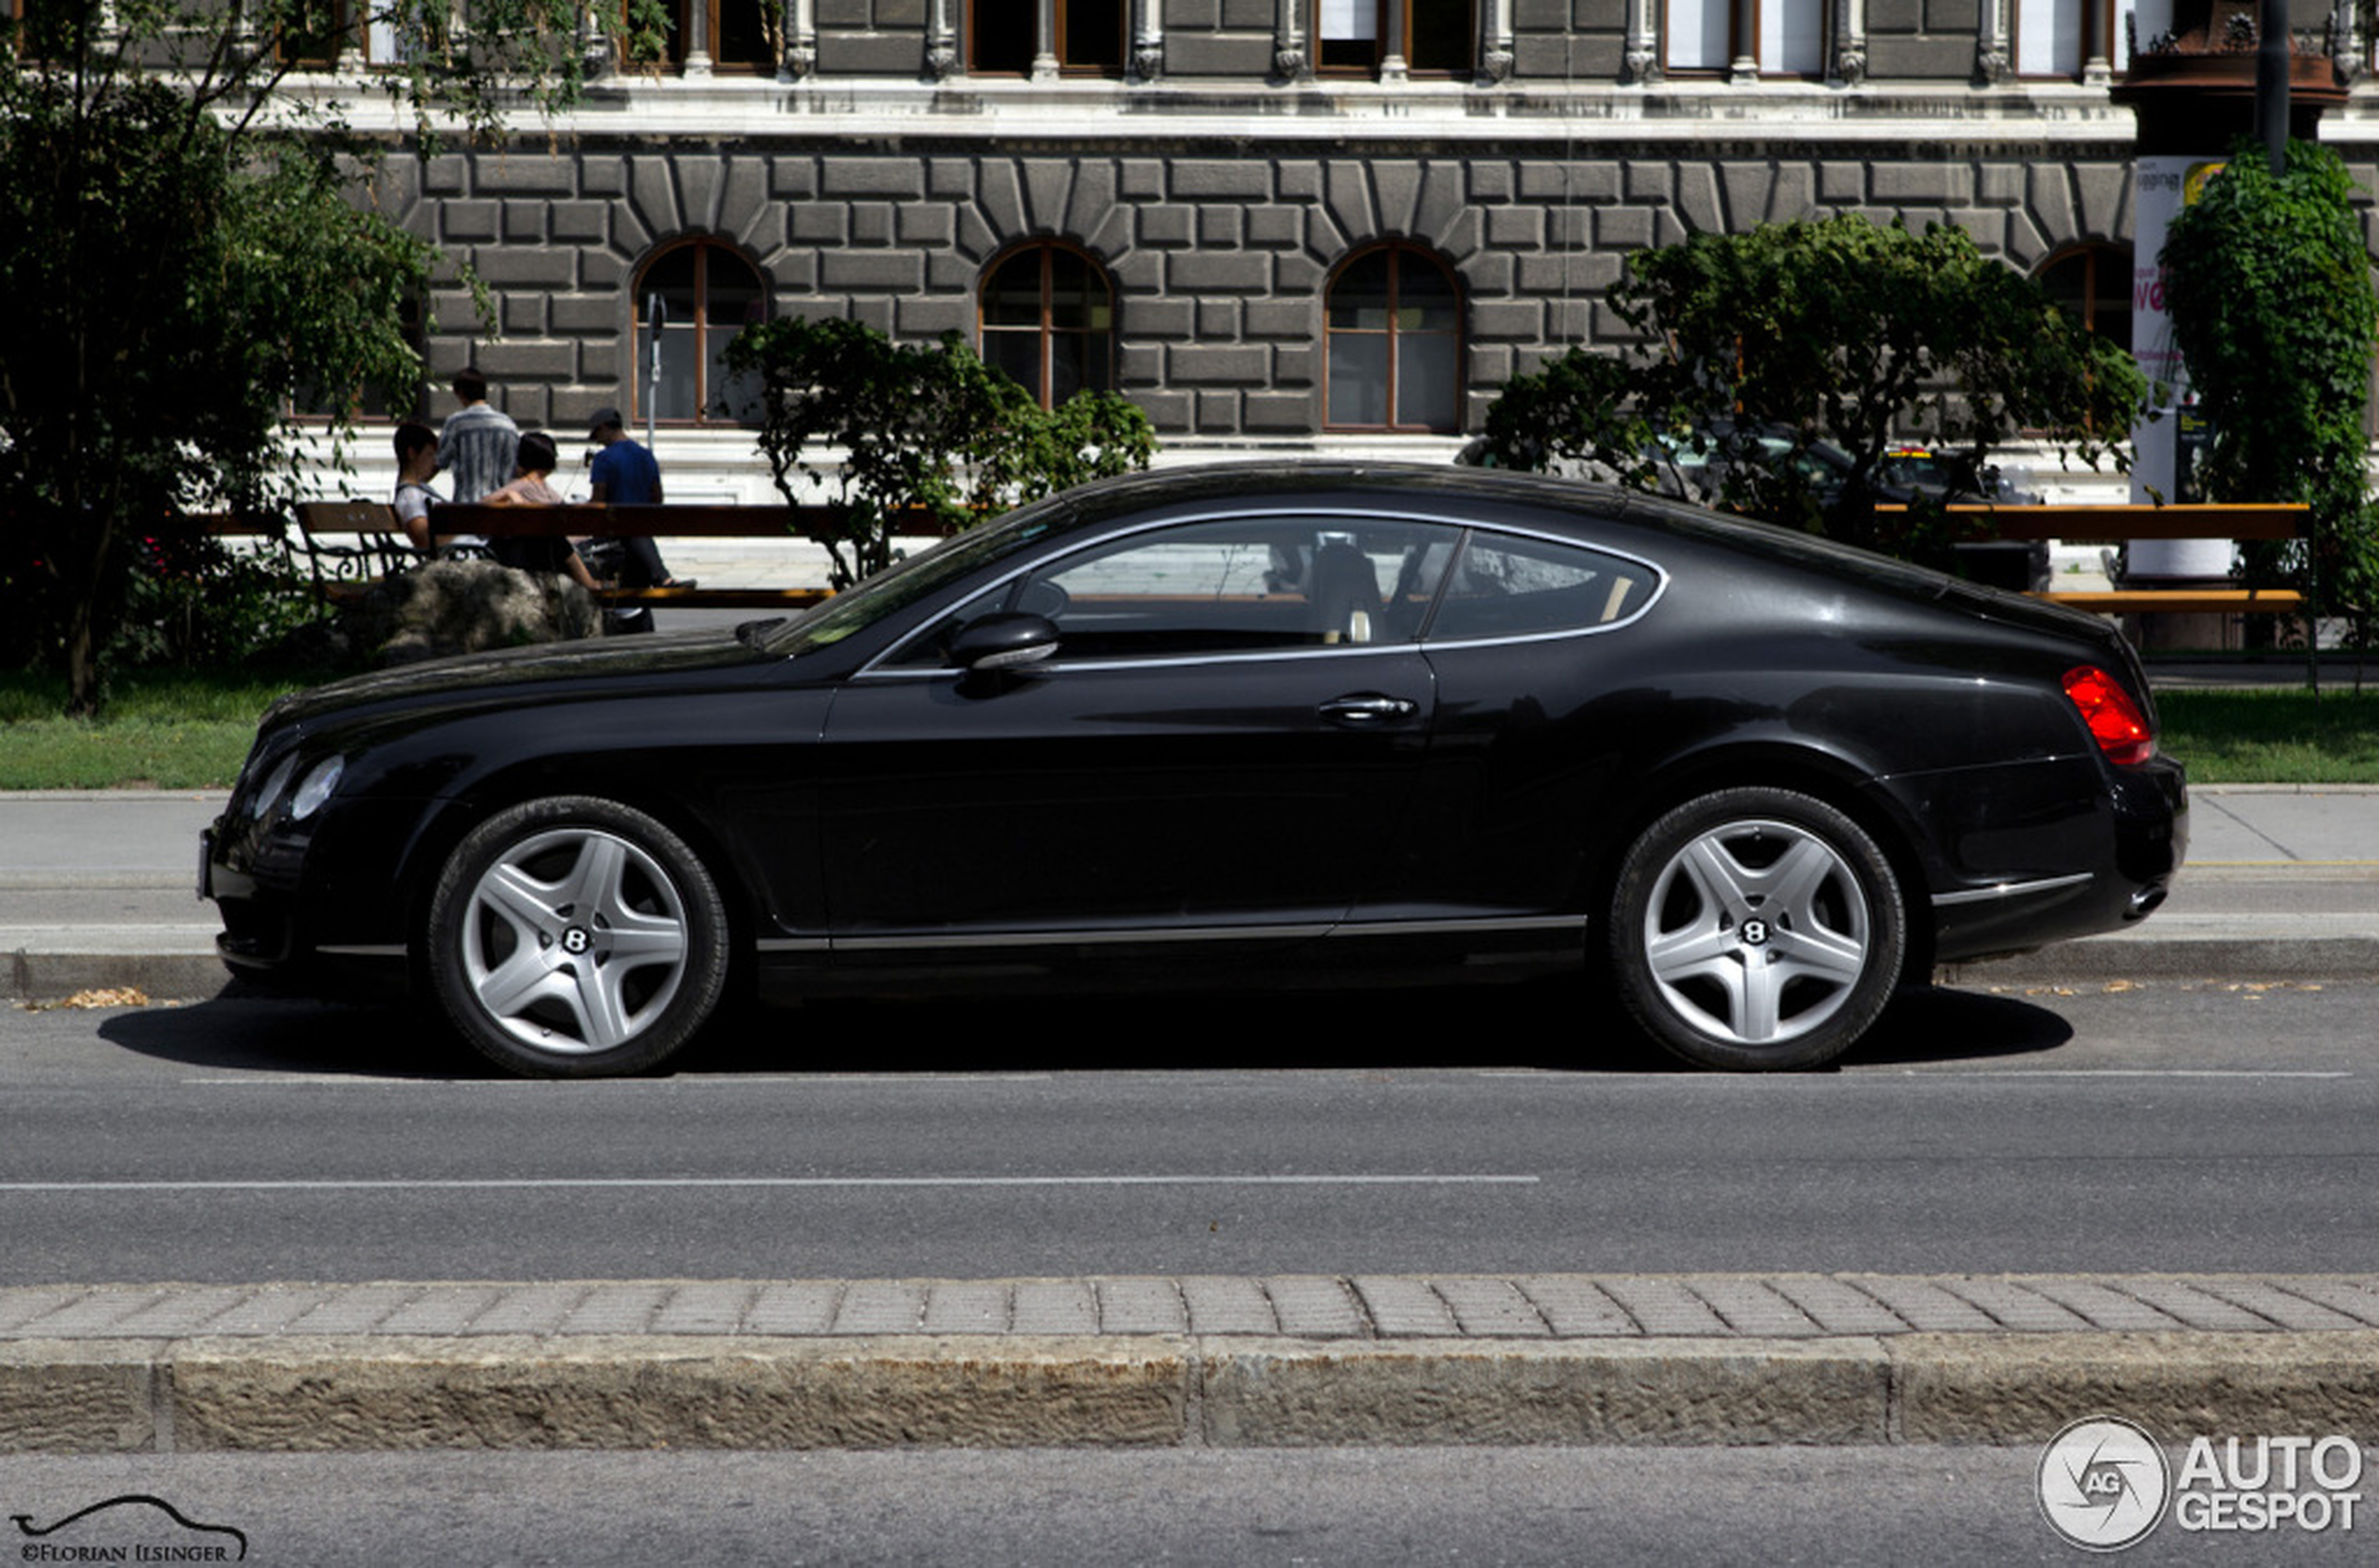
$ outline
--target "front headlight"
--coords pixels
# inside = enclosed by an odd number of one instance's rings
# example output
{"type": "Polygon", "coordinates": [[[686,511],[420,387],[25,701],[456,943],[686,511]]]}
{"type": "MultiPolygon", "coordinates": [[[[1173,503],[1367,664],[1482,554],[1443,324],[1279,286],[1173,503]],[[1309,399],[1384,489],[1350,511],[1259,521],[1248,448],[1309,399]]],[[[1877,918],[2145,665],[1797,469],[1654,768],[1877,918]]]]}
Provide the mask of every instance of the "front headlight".
{"type": "Polygon", "coordinates": [[[344,757],[332,756],[317,763],[303,777],[291,799],[288,814],[290,821],[303,821],[316,811],[330,798],[343,773],[345,762],[344,757]]]}
{"type": "Polygon", "coordinates": [[[261,820],[266,817],[281,796],[296,768],[298,757],[292,752],[281,760],[247,801],[246,811],[251,820],[261,820]]]}

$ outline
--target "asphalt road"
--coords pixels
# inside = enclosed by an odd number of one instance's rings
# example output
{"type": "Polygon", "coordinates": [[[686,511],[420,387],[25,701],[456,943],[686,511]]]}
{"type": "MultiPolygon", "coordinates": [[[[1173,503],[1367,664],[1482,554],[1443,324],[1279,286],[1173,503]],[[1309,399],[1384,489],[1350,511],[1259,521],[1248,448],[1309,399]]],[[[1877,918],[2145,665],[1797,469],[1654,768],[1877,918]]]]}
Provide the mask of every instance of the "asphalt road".
{"type": "Polygon", "coordinates": [[[746,1017],[669,1078],[572,1086],[493,1079],[405,1013],[244,998],[170,1008],[0,1013],[7,1131],[0,1140],[0,1283],[415,1279],[752,1278],[1558,1270],[2379,1271],[2379,1043],[2372,1040],[2372,987],[2120,984],[2081,995],[1942,991],[1907,1004],[1843,1072],[1781,1078],[1673,1072],[1611,1029],[1606,1007],[1576,988],[1252,999],[839,1004],[746,1017]]]}
{"type": "MultiPolygon", "coordinates": [[[[1758,1564],[1760,1568],[1858,1568],[1922,1562],[1940,1568],[2086,1562],[2041,1521],[2034,1485],[2035,1447],[2013,1448],[1443,1449],[1126,1453],[1067,1451],[759,1454],[392,1454],[350,1456],[13,1457],[0,1481],[0,1508],[42,1525],[126,1491],[162,1498],[197,1524],[241,1531],[259,1568],[440,1568],[472,1565],[829,1564],[937,1565],[1348,1565],[1758,1564]]],[[[2371,1527],[2243,1535],[2184,1532],[2170,1519],[2119,1559],[2127,1565],[2366,1562],[2371,1527]]],[[[51,1538],[96,1546],[211,1544],[231,1537],[179,1528],[149,1505],[127,1505],[93,1516],[51,1538]]]]}

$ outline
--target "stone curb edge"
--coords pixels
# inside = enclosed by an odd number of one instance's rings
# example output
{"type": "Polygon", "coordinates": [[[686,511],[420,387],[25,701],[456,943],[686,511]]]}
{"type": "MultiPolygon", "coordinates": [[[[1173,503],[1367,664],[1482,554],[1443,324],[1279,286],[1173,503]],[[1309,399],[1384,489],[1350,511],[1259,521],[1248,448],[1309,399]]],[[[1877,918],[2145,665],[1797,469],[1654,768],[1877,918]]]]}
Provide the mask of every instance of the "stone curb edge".
{"type": "Polygon", "coordinates": [[[2301,981],[2340,982],[2379,978],[2379,936],[2192,937],[2119,935],[2069,941],[2003,959],[1940,966],[1935,979],[1948,984],[2039,984],[2121,979],[2190,979],[2219,982],[2301,981]]]}
{"type": "Polygon", "coordinates": [[[220,959],[212,954],[39,954],[19,951],[6,954],[7,999],[21,1001],[56,1000],[87,990],[136,989],[155,999],[213,998],[224,988],[229,977],[220,959]]]}
{"type": "Polygon", "coordinates": [[[1781,1340],[1576,1342],[1416,1340],[1389,1345],[1167,1336],[707,1340],[632,1337],[19,1341],[0,1347],[0,1452],[356,1451],[445,1448],[543,1449],[1139,1446],[1906,1444],[2041,1442],[2083,1415],[2120,1414],[2172,1440],[2196,1433],[2334,1432],[2379,1442],[2379,1330],[2278,1335],[2192,1332],[2035,1337],[1942,1334],[1781,1340]]]}

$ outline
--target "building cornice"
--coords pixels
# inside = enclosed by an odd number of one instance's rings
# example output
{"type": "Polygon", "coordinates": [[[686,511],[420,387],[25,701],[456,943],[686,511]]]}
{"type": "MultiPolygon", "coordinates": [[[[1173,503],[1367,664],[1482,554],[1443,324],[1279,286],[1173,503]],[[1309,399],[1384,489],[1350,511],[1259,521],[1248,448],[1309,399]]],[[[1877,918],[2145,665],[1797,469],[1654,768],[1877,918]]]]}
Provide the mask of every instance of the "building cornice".
{"type": "MultiPolygon", "coordinates": [[[[1642,144],[1742,142],[1869,145],[1878,141],[2128,147],[2135,136],[2133,113],[2100,87],[2068,83],[1959,84],[1662,81],[1647,84],[1301,83],[1267,88],[1236,84],[998,81],[894,82],[812,78],[793,82],[713,76],[707,79],[613,79],[592,84],[580,106],[545,120],[522,105],[512,125],[515,143],[554,139],[840,140],[872,144],[913,139],[1165,145],[1251,140],[1277,146],[1372,141],[1470,146],[1525,140],[1529,145],[1614,140],[1642,144]]],[[[312,96],[341,101],[347,122],[365,133],[410,136],[413,115],[362,81],[319,78],[284,84],[312,96]]]]}

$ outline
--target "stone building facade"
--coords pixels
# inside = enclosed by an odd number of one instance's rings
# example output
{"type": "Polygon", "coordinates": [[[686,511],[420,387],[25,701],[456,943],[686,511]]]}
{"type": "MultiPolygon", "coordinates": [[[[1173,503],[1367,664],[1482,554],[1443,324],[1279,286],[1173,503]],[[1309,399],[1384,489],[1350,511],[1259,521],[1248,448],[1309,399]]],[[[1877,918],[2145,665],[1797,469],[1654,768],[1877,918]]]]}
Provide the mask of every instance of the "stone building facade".
{"type": "MultiPolygon", "coordinates": [[[[614,404],[640,421],[658,397],[665,460],[751,464],[715,354],[744,320],[763,315],[851,315],[909,340],[959,332],[1046,395],[1107,384],[1142,406],[1174,451],[1253,447],[1444,455],[1471,431],[1505,378],[1574,343],[1612,339],[1602,298],[1630,251],[1697,231],[1842,211],[1959,225],[2013,267],[2043,274],[2110,331],[2125,331],[2130,287],[2132,112],[2108,97],[2133,19],[2104,0],[787,0],[776,38],[725,8],[763,0],[687,0],[663,68],[605,73],[581,109],[505,146],[392,162],[380,200],[493,288],[501,335],[482,337],[463,293],[439,297],[428,349],[436,375],[475,360],[522,422],[567,428],[614,404]]],[[[2360,97],[2327,131],[2360,139],[2360,97]]]]}

